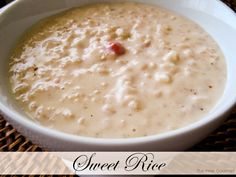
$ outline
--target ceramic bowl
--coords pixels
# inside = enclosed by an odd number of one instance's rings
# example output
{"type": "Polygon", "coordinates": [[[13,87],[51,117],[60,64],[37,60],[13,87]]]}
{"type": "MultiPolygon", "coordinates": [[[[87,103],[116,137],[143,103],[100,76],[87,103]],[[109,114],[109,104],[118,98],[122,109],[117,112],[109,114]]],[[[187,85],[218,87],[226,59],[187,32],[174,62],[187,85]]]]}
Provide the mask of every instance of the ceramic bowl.
{"type": "Polygon", "coordinates": [[[227,63],[227,74],[228,74],[226,87],[223,95],[213,110],[206,116],[195,123],[180,129],[157,135],[139,138],[121,139],[105,139],[81,137],[64,133],[47,128],[37,124],[25,115],[16,103],[10,92],[8,80],[9,78],[8,73],[9,55],[15,43],[26,29],[41,19],[56,13],[76,6],[81,6],[90,3],[104,2],[104,0],[52,0],[48,1],[36,0],[17,0],[0,10],[0,16],[0,105],[0,109],[4,118],[8,121],[22,134],[43,148],[56,151],[103,151],[107,150],[116,151],[156,151],[160,150],[165,151],[184,150],[192,146],[201,140],[218,127],[225,119],[230,112],[236,102],[236,84],[235,80],[236,56],[235,48],[236,34],[236,18],[234,13],[221,2],[217,0],[144,0],[134,0],[132,1],[147,3],[160,6],[180,14],[194,21],[204,28],[215,40],[219,45],[223,52],[227,63]]]}

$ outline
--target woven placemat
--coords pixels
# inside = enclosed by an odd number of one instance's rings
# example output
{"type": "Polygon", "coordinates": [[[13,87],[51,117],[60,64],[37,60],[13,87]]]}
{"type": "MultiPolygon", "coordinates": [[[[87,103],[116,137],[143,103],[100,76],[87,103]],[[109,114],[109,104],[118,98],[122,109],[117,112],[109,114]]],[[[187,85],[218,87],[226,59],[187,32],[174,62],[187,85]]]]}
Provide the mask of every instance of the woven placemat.
{"type": "MultiPolygon", "coordinates": [[[[236,107],[235,110],[229,117],[221,127],[208,137],[200,143],[189,150],[194,151],[236,151],[236,107]]],[[[41,148],[36,145],[32,144],[29,140],[20,134],[8,123],[0,116],[0,151],[43,151],[41,148]]],[[[222,0],[229,6],[236,11],[236,0],[222,0]]]]}

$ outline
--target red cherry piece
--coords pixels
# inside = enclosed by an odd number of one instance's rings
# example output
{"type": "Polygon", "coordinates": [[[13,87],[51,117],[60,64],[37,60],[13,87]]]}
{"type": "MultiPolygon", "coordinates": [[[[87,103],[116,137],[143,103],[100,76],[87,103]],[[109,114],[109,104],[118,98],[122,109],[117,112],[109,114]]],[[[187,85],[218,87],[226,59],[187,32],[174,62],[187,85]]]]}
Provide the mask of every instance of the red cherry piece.
{"type": "Polygon", "coordinates": [[[121,43],[117,42],[111,42],[109,45],[109,49],[115,53],[115,54],[119,56],[120,55],[126,54],[125,53],[125,49],[122,45],[121,43]]]}

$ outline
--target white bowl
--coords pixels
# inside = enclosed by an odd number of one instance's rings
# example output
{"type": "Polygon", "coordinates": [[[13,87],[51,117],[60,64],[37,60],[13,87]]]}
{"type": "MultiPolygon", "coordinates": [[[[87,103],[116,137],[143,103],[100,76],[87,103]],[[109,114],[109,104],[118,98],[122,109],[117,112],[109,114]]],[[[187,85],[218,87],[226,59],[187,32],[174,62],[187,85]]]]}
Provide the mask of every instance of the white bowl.
{"type": "Polygon", "coordinates": [[[136,0],[134,1],[149,3],[161,6],[176,12],[191,19],[201,25],[217,42],[221,48],[226,58],[228,78],[224,94],[216,106],[208,115],[192,125],[173,131],[158,135],[146,137],[126,139],[104,139],[81,137],[68,134],[49,129],[35,123],[25,115],[17,105],[11,95],[8,82],[8,65],[10,52],[14,45],[17,39],[21,36],[23,32],[38,20],[66,9],[76,6],[80,6],[88,3],[101,2],[105,0],[52,0],[44,2],[41,0],[17,0],[1,10],[0,15],[0,105],[0,109],[5,118],[21,133],[40,146],[49,150],[97,151],[104,150],[118,150],[135,151],[140,150],[144,151],[151,150],[155,151],[160,150],[185,150],[201,140],[205,137],[222,123],[230,112],[236,102],[236,83],[234,79],[234,75],[236,66],[236,54],[235,50],[236,32],[236,21],[235,14],[221,2],[217,0],[146,0],[136,0]]]}

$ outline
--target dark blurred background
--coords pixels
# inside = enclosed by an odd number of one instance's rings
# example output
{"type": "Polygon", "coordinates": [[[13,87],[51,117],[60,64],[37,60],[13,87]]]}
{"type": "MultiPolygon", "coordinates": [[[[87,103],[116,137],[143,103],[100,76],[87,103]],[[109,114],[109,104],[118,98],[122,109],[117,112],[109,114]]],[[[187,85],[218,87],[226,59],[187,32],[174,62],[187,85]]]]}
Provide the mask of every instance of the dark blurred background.
{"type": "Polygon", "coordinates": [[[0,0],[0,7],[2,7],[8,3],[14,0],[0,0]]]}
{"type": "Polygon", "coordinates": [[[5,1],[4,0],[0,0],[0,7],[4,6],[5,5],[5,1]]]}

